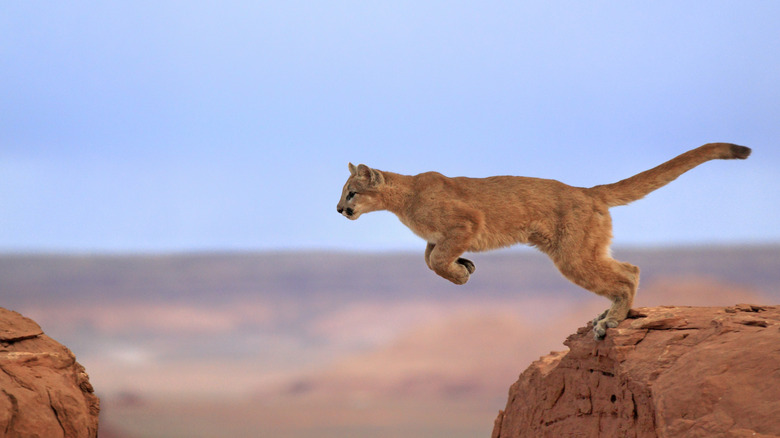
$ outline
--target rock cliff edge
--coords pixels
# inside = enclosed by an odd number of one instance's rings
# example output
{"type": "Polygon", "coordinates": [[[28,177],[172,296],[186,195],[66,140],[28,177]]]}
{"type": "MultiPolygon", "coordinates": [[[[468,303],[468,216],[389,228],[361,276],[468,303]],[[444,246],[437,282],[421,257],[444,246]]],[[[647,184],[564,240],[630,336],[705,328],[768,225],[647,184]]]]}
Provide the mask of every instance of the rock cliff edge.
{"type": "Polygon", "coordinates": [[[511,387],[506,408],[500,412],[495,422],[492,438],[549,437],[780,437],[780,306],[737,305],[730,307],[661,307],[636,309],[617,328],[609,329],[604,341],[594,341],[590,326],[581,328],[566,340],[567,352],[552,353],[531,364],[511,387]]]}
{"type": "Polygon", "coordinates": [[[83,367],[78,363],[70,350],[44,334],[37,323],[15,312],[0,308],[0,437],[90,438],[97,437],[99,403],[83,367]]]}

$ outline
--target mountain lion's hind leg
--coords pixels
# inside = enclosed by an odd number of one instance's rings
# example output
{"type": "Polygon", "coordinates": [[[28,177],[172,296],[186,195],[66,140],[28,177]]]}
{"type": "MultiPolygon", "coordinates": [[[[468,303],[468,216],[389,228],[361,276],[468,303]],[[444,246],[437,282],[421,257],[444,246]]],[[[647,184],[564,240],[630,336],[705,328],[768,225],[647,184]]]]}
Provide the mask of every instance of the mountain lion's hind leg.
{"type": "Polygon", "coordinates": [[[606,257],[600,259],[565,261],[557,261],[556,264],[563,275],[576,284],[590,291],[607,298],[613,302],[612,306],[596,318],[593,322],[593,329],[596,339],[603,339],[606,334],[607,328],[613,328],[626,318],[631,307],[637,289],[639,277],[639,269],[635,266],[606,257]]]}

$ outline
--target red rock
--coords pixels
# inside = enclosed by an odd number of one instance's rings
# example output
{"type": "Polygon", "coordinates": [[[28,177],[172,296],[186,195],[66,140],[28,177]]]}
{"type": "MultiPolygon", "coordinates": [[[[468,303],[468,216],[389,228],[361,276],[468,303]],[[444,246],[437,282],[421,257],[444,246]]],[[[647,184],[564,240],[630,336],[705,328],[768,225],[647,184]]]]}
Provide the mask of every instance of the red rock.
{"type": "Polygon", "coordinates": [[[762,437],[780,436],[780,306],[737,305],[732,307],[662,307],[637,309],[616,328],[608,330],[604,341],[594,341],[589,327],[581,328],[567,339],[568,352],[553,353],[533,363],[510,388],[507,407],[498,414],[492,438],[549,437],[762,437]]]}
{"type": "Polygon", "coordinates": [[[35,322],[15,312],[0,308],[0,429],[5,437],[86,438],[97,437],[99,403],[84,368],[77,362],[72,352],[46,335],[35,322]]]}

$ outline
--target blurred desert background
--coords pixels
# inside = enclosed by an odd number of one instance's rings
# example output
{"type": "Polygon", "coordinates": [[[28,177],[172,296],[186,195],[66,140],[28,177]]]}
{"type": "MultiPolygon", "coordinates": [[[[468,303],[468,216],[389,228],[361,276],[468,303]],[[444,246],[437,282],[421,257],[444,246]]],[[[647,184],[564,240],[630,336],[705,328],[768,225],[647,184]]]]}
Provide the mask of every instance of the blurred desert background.
{"type": "MultiPolygon", "coordinates": [[[[466,286],[454,286],[429,272],[419,253],[262,252],[258,253],[204,253],[153,255],[2,255],[0,261],[4,306],[37,320],[47,334],[70,347],[87,370],[102,402],[101,437],[143,438],[192,437],[464,437],[489,436],[495,415],[505,405],[508,388],[531,361],[551,351],[566,349],[561,342],[608,305],[607,301],[566,282],[544,255],[530,250],[509,250],[472,256],[478,270],[466,286]]],[[[615,250],[615,256],[642,267],[642,282],[636,306],[675,305],[720,305],[780,302],[780,246],[711,246],[615,250]]]]}
{"type": "Polygon", "coordinates": [[[335,212],[350,162],[407,175],[434,170],[448,176],[518,175],[554,179],[580,187],[617,182],[708,142],[732,142],[754,149],[748,161],[709,161],[631,206],[612,209],[615,255],[642,268],[638,305],[729,305],[739,302],[778,303],[780,276],[780,88],[777,84],[780,2],[657,2],[653,3],[396,1],[168,1],[73,2],[3,2],[0,18],[0,305],[35,319],[49,336],[69,347],[86,368],[102,401],[100,438],[305,437],[437,438],[487,437],[517,375],[539,356],[564,348],[561,342],[609,304],[565,281],[545,256],[526,247],[470,256],[478,270],[465,287],[454,286],[426,269],[423,242],[387,212],[371,213],[352,223],[335,212]]]}

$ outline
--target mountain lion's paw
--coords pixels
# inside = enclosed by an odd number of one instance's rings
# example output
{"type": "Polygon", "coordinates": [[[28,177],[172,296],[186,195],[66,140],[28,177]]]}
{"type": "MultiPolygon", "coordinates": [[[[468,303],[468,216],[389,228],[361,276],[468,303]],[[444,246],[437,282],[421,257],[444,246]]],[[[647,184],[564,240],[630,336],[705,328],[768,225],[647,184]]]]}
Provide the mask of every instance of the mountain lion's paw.
{"type": "Polygon", "coordinates": [[[619,323],[615,320],[610,318],[602,319],[595,324],[593,330],[596,341],[604,339],[606,332],[608,328],[613,328],[617,327],[619,323]]]}
{"type": "Polygon", "coordinates": [[[604,319],[608,313],[609,309],[607,309],[595,317],[592,321],[592,323],[594,327],[598,324],[598,322],[604,319]]]}
{"type": "MultiPolygon", "coordinates": [[[[470,272],[469,267],[459,261],[462,260],[460,259],[452,265],[454,269],[445,278],[449,279],[453,283],[459,285],[463,285],[469,280],[470,276],[470,272]]],[[[472,268],[473,270],[473,264],[471,264],[472,268]]]]}

